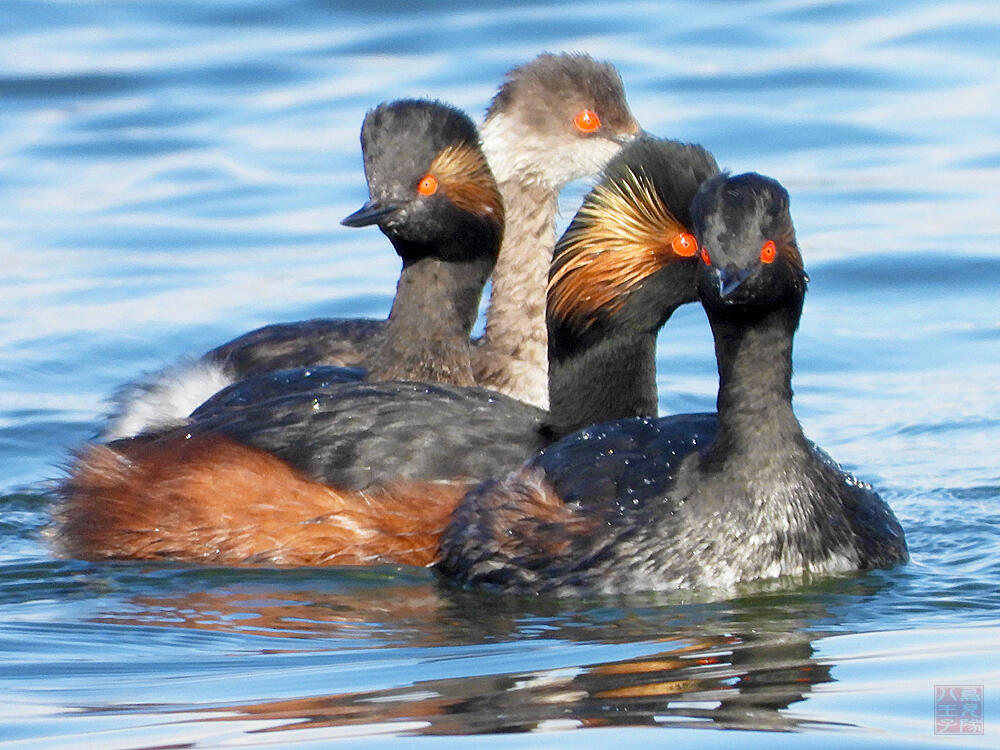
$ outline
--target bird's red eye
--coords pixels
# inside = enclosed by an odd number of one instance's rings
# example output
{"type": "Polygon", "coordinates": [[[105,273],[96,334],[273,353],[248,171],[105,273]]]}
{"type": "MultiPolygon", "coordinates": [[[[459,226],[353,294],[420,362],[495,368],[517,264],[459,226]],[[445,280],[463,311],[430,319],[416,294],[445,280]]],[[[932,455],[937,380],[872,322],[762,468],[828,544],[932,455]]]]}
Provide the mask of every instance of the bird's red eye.
{"type": "Polygon", "coordinates": [[[702,246],[700,256],[705,265],[711,265],[711,259],[706,247],[702,246]]]}
{"type": "Polygon", "coordinates": [[[769,264],[775,260],[776,254],[776,247],[774,241],[768,239],[762,246],[760,253],[760,259],[762,263],[769,264]]]}
{"type": "Polygon", "coordinates": [[[684,257],[691,257],[697,252],[697,242],[693,235],[686,233],[680,233],[673,238],[671,242],[672,248],[677,255],[684,257]]]}
{"type": "Polygon", "coordinates": [[[427,174],[418,182],[417,190],[421,195],[428,196],[433,195],[438,190],[438,181],[433,175],[427,174]]]}
{"type": "Polygon", "coordinates": [[[574,124],[577,129],[584,133],[591,133],[595,132],[601,127],[601,123],[597,113],[589,109],[583,109],[574,117],[574,124]]]}

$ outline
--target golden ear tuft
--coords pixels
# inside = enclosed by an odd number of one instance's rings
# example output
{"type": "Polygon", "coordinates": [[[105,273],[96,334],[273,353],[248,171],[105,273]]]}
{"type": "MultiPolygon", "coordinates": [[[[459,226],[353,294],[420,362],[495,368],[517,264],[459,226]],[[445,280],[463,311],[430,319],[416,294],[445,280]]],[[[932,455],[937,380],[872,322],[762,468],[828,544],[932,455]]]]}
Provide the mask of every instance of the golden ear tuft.
{"type": "Polygon", "coordinates": [[[602,311],[615,312],[624,305],[627,295],[646,278],[679,257],[675,244],[688,253],[687,240],[677,242],[677,236],[688,234],[687,230],[669,210],[646,175],[629,169],[624,175],[598,184],[587,197],[570,227],[559,242],[548,287],[548,309],[550,317],[585,329],[592,324],[597,313],[602,311]]]}
{"type": "Polygon", "coordinates": [[[502,227],[504,220],[503,202],[491,171],[481,150],[465,144],[447,146],[435,157],[429,168],[429,172],[437,176],[439,188],[456,207],[469,213],[493,220],[502,227]]]}

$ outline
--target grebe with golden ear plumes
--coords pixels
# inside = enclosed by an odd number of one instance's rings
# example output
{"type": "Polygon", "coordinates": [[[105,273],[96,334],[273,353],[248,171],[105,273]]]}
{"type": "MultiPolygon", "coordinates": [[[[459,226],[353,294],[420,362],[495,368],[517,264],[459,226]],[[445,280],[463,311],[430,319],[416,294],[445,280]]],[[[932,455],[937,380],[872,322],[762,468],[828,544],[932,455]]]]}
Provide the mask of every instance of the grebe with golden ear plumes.
{"type": "Polygon", "coordinates": [[[720,381],[716,414],[679,415],[658,420],[636,419],[594,425],[554,443],[506,478],[481,484],[458,504],[443,535],[437,571],[455,582],[505,591],[564,594],[720,587],[775,576],[803,576],[891,566],[909,559],[903,531],[888,505],[872,489],[845,472],[805,437],[791,407],[792,338],[799,322],[807,280],[789,212],[788,194],[776,181],[753,174],[712,177],[700,190],[691,209],[699,248],[698,290],[714,334],[720,381]]]}

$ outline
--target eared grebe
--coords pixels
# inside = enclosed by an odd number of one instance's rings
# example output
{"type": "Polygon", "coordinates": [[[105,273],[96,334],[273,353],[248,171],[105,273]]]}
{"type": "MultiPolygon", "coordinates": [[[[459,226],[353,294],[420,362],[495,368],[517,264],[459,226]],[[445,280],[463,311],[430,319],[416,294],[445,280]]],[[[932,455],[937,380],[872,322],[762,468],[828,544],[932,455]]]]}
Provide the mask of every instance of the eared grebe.
{"type": "Polygon", "coordinates": [[[203,407],[184,427],[161,435],[124,440],[83,450],[61,489],[64,500],[58,532],[65,552],[81,557],[174,558],[229,564],[356,564],[386,562],[426,564],[434,560],[436,542],[454,505],[478,480],[514,469],[568,425],[579,423],[578,407],[609,419],[643,413],[655,414],[655,383],[651,379],[653,346],[636,346],[633,371],[618,360],[620,351],[654,333],[678,305],[695,299],[695,241],[681,221],[700,180],[716,171],[713,158],[699,147],[651,140],[632,143],[608,169],[560,243],[549,293],[557,360],[553,378],[569,391],[600,378],[609,359],[610,387],[597,407],[585,406],[560,393],[551,425],[542,410],[484,389],[405,382],[340,383],[243,402],[203,407]],[[607,340],[624,342],[623,347],[602,345],[607,340]]]}
{"type": "Polygon", "coordinates": [[[822,574],[894,565],[908,558],[903,532],[891,510],[871,488],[847,474],[805,438],[791,406],[792,341],[800,316],[807,280],[796,243],[786,192],[776,181],[753,174],[714,177],[703,185],[691,207],[700,251],[698,290],[715,338],[720,381],[717,415],[685,415],[656,420],[629,420],[593,426],[552,445],[504,480],[484,483],[460,501],[442,538],[438,571],[452,581],[518,592],[620,592],[730,586],[743,581],[786,575],[822,574]]]}
{"type": "Polygon", "coordinates": [[[582,54],[542,54],[531,62],[511,71],[491,104],[481,129],[484,148],[501,190],[507,214],[506,233],[494,275],[484,337],[472,354],[477,383],[543,408],[547,407],[546,282],[556,236],[559,191],[570,181],[598,173],[621,148],[643,132],[628,107],[621,78],[613,66],[582,54]]]}
{"type": "Polygon", "coordinates": [[[409,380],[470,386],[476,383],[471,369],[469,336],[475,321],[483,288],[496,261],[504,224],[503,202],[479,144],[477,129],[467,116],[452,108],[421,101],[402,101],[376,108],[366,116],[362,131],[362,146],[370,199],[361,209],[342,220],[344,225],[357,227],[377,223],[403,261],[393,305],[378,346],[368,359],[368,380],[409,380]]]}
{"type": "Polygon", "coordinates": [[[701,184],[720,170],[711,154],[700,146],[665,140],[643,138],[630,145],[607,166],[603,179],[588,195],[557,246],[550,273],[548,295],[550,432],[560,436],[590,424],[632,416],[657,416],[656,357],[656,335],[679,305],[698,300],[695,281],[697,245],[691,231],[690,202],[701,184]]]}
{"type": "MultiPolygon", "coordinates": [[[[221,389],[191,415],[198,420],[217,410],[245,406],[288,393],[316,390],[342,382],[400,380],[470,386],[476,383],[471,369],[469,334],[474,323],[483,287],[496,259],[503,230],[503,202],[479,144],[476,128],[466,114],[440,103],[421,100],[401,100],[374,108],[364,119],[361,138],[370,200],[341,223],[354,227],[378,224],[403,262],[389,319],[380,328],[377,348],[368,356],[368,369],[333,366],[282,369],[254,374],[221,389]]],[[[342,321],[347,327],[360,321],[342,321]]]]}
{"type": "MultiPolygon", "coordinates": [[[[509,220],[495,272],[485,335],[472,355],[476,383],[542,407],[546,406],[545,282],[553,247],[559,190],[569,181],[598,172],[608,160],[641,131],[628,108],[621,79],[613,66],[579,54],[545,54],[509,72],[488,110],[482,129],[483,147],[498,182],[509,220]]],[[[269,325],[240,336],[197,359],[166,368],[125,387],[112,397],[111,415],[101,435],[105,441],[180,424],[194,408],[227,385],[255,374],[313,365],[370,366],[370,357],[379,350],[387,321],[360,319],[318,319],[293,323],[269,325]]]]}

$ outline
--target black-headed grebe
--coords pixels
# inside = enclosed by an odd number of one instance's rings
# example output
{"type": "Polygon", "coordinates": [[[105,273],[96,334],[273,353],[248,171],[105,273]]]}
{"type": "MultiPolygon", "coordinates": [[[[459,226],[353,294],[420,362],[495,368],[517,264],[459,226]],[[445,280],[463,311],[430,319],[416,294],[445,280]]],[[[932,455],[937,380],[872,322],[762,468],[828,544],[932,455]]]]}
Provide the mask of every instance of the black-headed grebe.
{"type": "Polygon", "coordinates": [[[790,217],[787,193],[776,181],[753,174],[713,177],[698,191],[692,209],[699,254],[698,290],[715,338],[720,381],[717,415],[685,415],[656,420],[628,420],[589,427],[554,444],[506,479],[482,484],[459,503],[442,538],[438,569],[443,576],[461,583],[522,592],[619,592],[731,586],[740,582],[785,575],[818,574],[890,566],[908,559],[903,531],[888,505],[869,487],[844,472],[805,438],[791,407],[792,340],[799,321],[807,281],[790,217]]]}
{"type": "MultiPolygon", "coordinates": [[[[482,129],[483,147],[498,182],[509,219],[494,277],[486,333],[472,356],[476,383],[542,407],[546,407],[545,283],[554,242],[559,190],[569,181],[595,173],[641,130],[628,108],[621,79],[613,66],[579,54],[544,54],[509,72],[488,110],[482,129]]],[[[229,384],[255,374],[314,365],[368,366],[370,358],[379,348],[387,321],[360,319],[319,319],[260,327],[209,352],[201,358],[164,369],[120,390],[113,398],[111,414],[101,438],[111,440],[178,424],[198,405],[229,384]]]]}
{"type": "MultiPolygon", "coordinates": [[[[573,398],[553,399],[564,410],[545,428],[543,411],[484,389],[402,382],[337,384],[230,407],[208,408],[182,428],[156,438],[124,440],[83,451],[62,488],[61,538],[65,551],[76,556],[191,559],[224,564],[429,563],[434,559],[436,540],[456,502],[477,480],[512,470],[566,425],[580,421],[573,398]]],[[[714,161],[701,148],[651,140],[630,145],[608,169],[560,243],[548,297],[560,359],[553,376],[570,392],[610,371],[609,390],[598,406],[586,410],[612,418],[656,411],[651,346],[633,344],[650,337],[678,305],[695,298],[695,241],[681,220],[702,176],[715,173],[714,161]],[[618,357],[623,348],[636,352],[632,372],[618,357]],[[607,340],[623,342],[621,347],[601,345],[607,340]]]]}
{"type": "MultiPolygon", "coordinates": [[[[362,127],[361,140],[370,200],[341,222],[353,228],[377,224],[403,262],[389,319],[381,325],[376,348],[368,358],[368,369],[331,366],[281,369],[254,374],[222,389],[193,413],[200,419],[219,409],[241,407],[288,393],[325,388],[335,382],[402,380],[470,386],[475,383],[471,368],[469,334],[475,321],[482,290],[497,255],[503,230],[503,202],[479,144],[477,130],[468,116],[444,104],[422,100],[401,100],[376,107],[367,114],[362,127]]],[[[360,321],[343,321],[347,327],[360,321]]]]}

